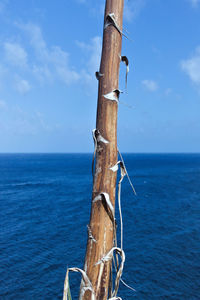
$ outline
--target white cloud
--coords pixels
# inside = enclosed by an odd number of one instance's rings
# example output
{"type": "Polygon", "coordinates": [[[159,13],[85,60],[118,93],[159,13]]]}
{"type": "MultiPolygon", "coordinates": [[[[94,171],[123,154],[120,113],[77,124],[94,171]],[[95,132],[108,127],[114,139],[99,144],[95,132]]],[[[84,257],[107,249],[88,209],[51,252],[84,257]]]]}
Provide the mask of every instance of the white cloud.
{"type": "Polygon", "coordinates": [[[198,47],[197,47],[192,57],[188,59],[184,60],[181,62],[181,66],[182,70],[186,73],[195,84],[200,85],[200,46],[198,47]]]}
{"type": "Polygon", "coordinates": [[[79,80],[80,76],[77,72],[72,70],[68,70],[65,66],[58,66],[56,69],[58,75],[63,82],[67,85],[68,85],[79,80]]]}
{"type": "Polygon", "coordinates": [[[40,127],[42,129],[45,131],[48,131],[52,129],[49,125],[49,124],[46,123],[44,114],[40,113],[42,112],[36,111],[33,116],[36,121],[36,122],[40,127]]]}
{"type": "Polygon", "coordinates": [[[90,93],[88,89],[88,85],[93,90],[97,85],[97,81],[95,77],[95,72],[99,70],[100,65],[101,53],[102,44],[102,40],[100,36],[97,36],[93,38],[88,43],[76,41],[76,43],[83,53],[83,67],[80,72],[81,76],[82,82],[86,87],[87,85],[86,93],[90,93]]]}
{"type": "Polygon", "coordinates": [[[63,81],[66,85],[76,82],[80,77],[79,73],[70,66],[70,58],[69,53],[63,50],[58,46],[54,46],[48,47],[43,37],[40,27],[31,23],[26,24],[17,24],[17,26],[27,33],[30,40],[30,43],[34,51],[35,58],[33,65],[33,73],[39,80],[43,82],[51,80],[59,80],[63,81]]]}
{"type": "Polygon", "coordinates": [[[158,85],[157,82],[156,82],[152,80],[143,80],[142,83],[149,91],[156,91],[158,89],[158,85]]]}
{"type": "Polygon", "coordinates": [[[46,65],[34,65],[32,70],[34,75],[37,79],[38,80],[42,83],[44,84],[46,81],[50,82],[48,81],[53,81],[53,75],[50,70],[48,66],[46,65]]]}
{"type": "Polygon", "coordinates": [[[94,74],[97,70],[99,70],[101,55],[102,44],[102,40],[101,37],[97,36],[91,40],[90,49],[90,58],[88,62],[88,66],[90,71],[94,74]]]}
{"type": "Polygon", "coordinates": [[[50,125],[47,121],[45,115],[39,111],[32,111],[28,112],[18,105],[13,105],[15,106],[10,106],[9,110],[7,112],[7,119],[2,121],[1,125],[7,133],[7,134],[16,135],[37,135],[38,133],[45,132],[50,132],[55,131],[59,128],[59,124],[50,125]]]}
{"type": "Polygon", "coordinates": [[[54,65],[58,77],[66,84],[70,84],[79,80],[80,76],[72,67],[69,67],[69,63],[70,59],[69,58],[69,54],[61,49],[60,47],[56,46],[57,47],[52,47],[51,51],[48,52],[48,60],[50,64],[54,65]]]}
{"type": "Polygon", "coordinates": [[[21,94],[26,94],[31,88],[31,87],[28,81],[17,76],[15,78],[15,87],[17,91],[21,94]]]}
{"type": "Polygon", "coordinates": [[[25,110],[18,105],[14,105],[14,106],[11,105],[7,111],[7,116],[6,120],[2,120],[0,126],[3,127],[4,131],[6,134],[17,135],[36,135],[42,131],[47,132],[54,129],[53,127],[51,128],[47,123],[43,114],[37,111],[26,112],[25,110]]]}
{"type": "Polygon", "coordinates": [[[4,44],[4,49],[6,61],[11,64],[19,67],[23,67],[27,66],[27,54],[25,50],[24,50],[22,46],[16,43],[7,42],[5,43],[4,44]]]}
{"type": "Polygon", "coordinates": [[[198,6],[200,2],[200,0],[187,0],[191,3],[192,7],[196,8],[197,6],[198,8],[198,6]]]}
{"type": "Polygon", "coordinates": [[[40,58],[45,58],[45,57],[47,54],[47,47],[43,37],[42,34],[41,30],[39,26],[32,23],[23,24],[21,23],[16,23],[16,26],[28,34],[28,36],[31,45],[37,54],[40,58]]]}
{"type": "Polygon", "coordinates": [[[145,4],[145,0],[130,0],[132,1],[126,0],[124,4],[124,19],[129,22],[130,22],[138,16],[143,8],[145,4]]]}
{"type": "Polygon", "coordinates": [[[165,93],[166,97],[167,96],[172,93],[172,89],[171,88],[167,88],[164,93],[165,93]]]}
{"type": "Polygon", "coordinates": [[[77,41],[77,45],[84,51],[87,57],[89,57],[87,61],[87,72],[89,72],[92,76],[96,73],[95,72],[99,70],[101,55],[102,44],[102,40],[100,36],[95,36],[97,37],[92,38],[90,42],[91,43],[86,43],[77,41]]]}
{"type": "Polygon", "coordinates": [[[0,67],[0,85],[6,84],[5,76],[2,76],[6,69],[6,78],[14,82],[14,87],[19,93],[24,94],[30,90],[32,85],[30,82],[36,80],[43,84],[56,82],[57,81],[63,82],[66,86],[81,81],[85,83],[90,83],[94,73],[99,67],[101,48],[101,37],[94,37],[89,44],[82,44],[82,48],[89,57],[84,63],[82,70],[75,69],[74,64],[75,64],[68,52],[64,50],[59,46],[48,46],[44,38],[41,29],[38,25],[31,23],[25,24],[14,23],[20,31],[18,35],[23,39],[24,43],[31,54],[29,55],[21,44],[14,42],[7,41],[3,44],[4,58],[0,67]],[[18,71],[13,70],[13,66],[18,68],[18,71]]]}

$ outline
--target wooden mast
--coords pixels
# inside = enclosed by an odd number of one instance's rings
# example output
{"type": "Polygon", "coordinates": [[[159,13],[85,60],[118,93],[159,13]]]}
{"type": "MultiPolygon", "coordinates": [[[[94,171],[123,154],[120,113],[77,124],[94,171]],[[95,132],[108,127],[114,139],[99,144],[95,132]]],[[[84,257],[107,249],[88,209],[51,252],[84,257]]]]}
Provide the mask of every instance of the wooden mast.
{"type": "MultiPolygon", "coordinates": [[[[96,147],[96,160],[93,185],[91,214],[88,229],[89,233],[88,238],[84,269],[91,283],[97,300],[106,300],[108,295],[108,290],[110,278],[111,262],[105,262],[100,264],[96,264],[113,248],[113,242],[115,221],[113,220],[112,207],[114,210],[115,204],[116,182],[117,172],[109,169],[116,165],[118,157],[117,148],[117,116],[119,91],[118,93],[119,68],[121,57],[122,31],[122,24],[124,0],[106,0],[104,22],[104,27],[102,53],[100,69],[97,75],[99,81],[96,129],[93,133],[96,147]]],[[[88,300],[93,298],[91,292],[88,290],[84,293],[80,294],[80,299],[88,300]]],[[[82,281],[80,292],[83,287],[82,281]]]]}

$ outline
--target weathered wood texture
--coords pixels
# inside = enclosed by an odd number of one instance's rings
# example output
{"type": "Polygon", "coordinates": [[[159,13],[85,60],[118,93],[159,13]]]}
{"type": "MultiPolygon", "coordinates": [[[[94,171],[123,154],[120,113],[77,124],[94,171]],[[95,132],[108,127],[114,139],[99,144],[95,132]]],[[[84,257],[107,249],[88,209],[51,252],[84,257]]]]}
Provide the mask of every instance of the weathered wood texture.
{"type": "MultiPolygon", "coordinates": [[[[93,187],[92,200],[101,193],[108,193],[113,207],[115,207],[116,179],[117,174],[109,169],[117,163],[117,119],[118,103],[115,101],[107,100],[103,95],[109,93],[118,88],[119,73],[119,69],[121,50],[122,37],[115,27],[111,25],[104,29],[102,53],[100,71],[103,75],[99,80],[97,115],[96,127],[104,139],[110,143],[99,142],[97,147],[95,171],[93,187]]],[[[106,255],[113,246],[113,238],[114,230],[113,223],[102,201],[97,201],[92,204],[90,220],[90,224],[91,232],[96,242],[91,239],[88,239],[84,270],[85,270],[93,286],[97,300],[103,300],[107,299],[111,265],[109,262],[103,264],[95,265],[102,257],[106,255]]],[[[122,31],[122,20],[124,0],[106,0],[104,23],[108,14],[114,13],[116,22],[122,31]]],[[[87,291],[82,299],[87,300],[91,299],[91,292],[87,291]]]]}

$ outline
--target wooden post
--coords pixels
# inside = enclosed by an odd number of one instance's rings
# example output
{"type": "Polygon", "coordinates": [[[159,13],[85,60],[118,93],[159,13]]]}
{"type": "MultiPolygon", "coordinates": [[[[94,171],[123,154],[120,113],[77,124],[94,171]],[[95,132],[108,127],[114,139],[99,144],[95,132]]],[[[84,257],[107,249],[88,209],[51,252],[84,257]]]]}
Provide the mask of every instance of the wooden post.
{"type": "MultiPolygon", "coordinates": [[[[84,269],[91,283],[95,293],[96,300],[106,300],[108,295],[108,289],[110,277],[111,266],[111,262],[106,262],[102,264],[96,264],[113,248],[114,223],[106,202],[105,195],[108,197],[114,209],[115,205],[116,181],[117,173],[110,169],[117,163],[118,156],[117,149],[117,121],[118,101],[109,99],[103,96],[111,93],[118,100],[119,94],[113,91],[118,90],[119,72],[119,68],[121,57],[122,29],[122,21],[124,0],[106,0],[104,22],[103,44],[101,62],[99,73],[98,104],[95,136],[97,144],[96,159],[93,187],[91,212],[88,238],[84,269]],[[112,24],[112,19],[116,22],[112,24]]],[[[92,299],[91,291],[87,290],[80,298],[86,300],[92,299]]],[[[84,287],[82,282],[80,291],[84,287]]]]}

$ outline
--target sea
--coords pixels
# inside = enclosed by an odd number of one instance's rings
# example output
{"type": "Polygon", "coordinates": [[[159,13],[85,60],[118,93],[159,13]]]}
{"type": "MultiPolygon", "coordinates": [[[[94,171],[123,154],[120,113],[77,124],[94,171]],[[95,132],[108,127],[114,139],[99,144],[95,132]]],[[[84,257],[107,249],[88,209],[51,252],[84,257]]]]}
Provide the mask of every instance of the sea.
{"type": "MultiPolygon", "coordinates": [[[[92,154],[0,154],[0,300],[7,300],[12,299],[39,300],[62,299],[64,281],[67,268],[72,267],[83,268],[87,237],[87,226],[90,215],[92,184],[91,166],[92,162],[92,154]]],[[[122,278],[125,282],[136,290],[135,292],[120,284],[118,295],[124,300],[133,299],[144,300],[165,299],[188,300],[200,300],[200,154],[123,154],[126,167],[137,194],[134,195],[128,180],[124,178],[121,198],[124,229],[124,249],[126,257],[122,278]]],[[[79,286],[81,278],[79,273],[70,273],[70,284],[73,300],[78,298],[79,286]]],[[[117,203],[116,206],[116,218],[120,225],[117,203]]]]}

